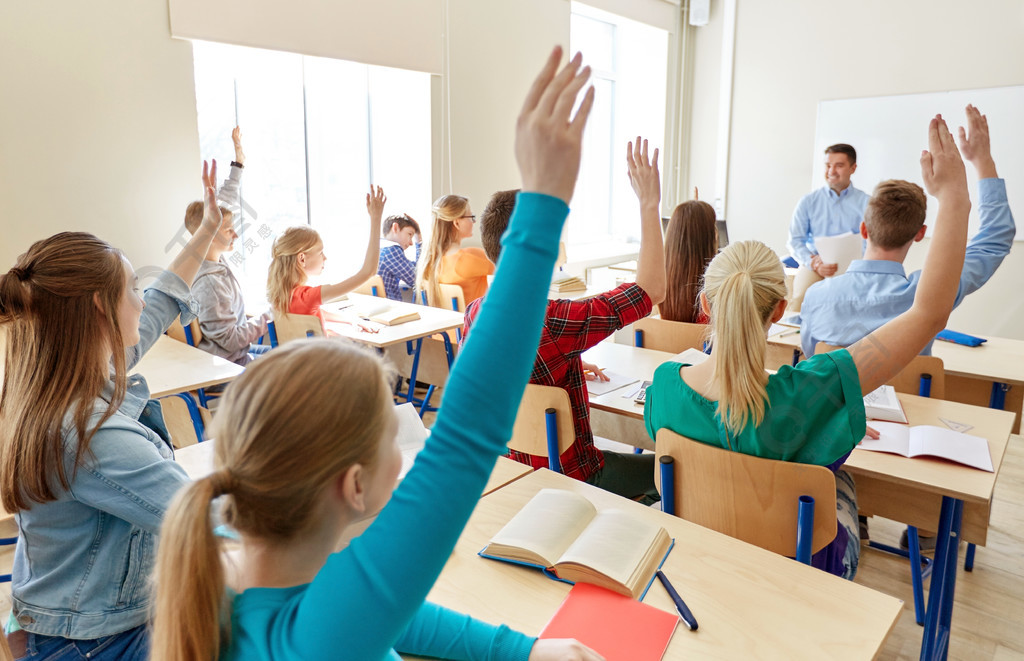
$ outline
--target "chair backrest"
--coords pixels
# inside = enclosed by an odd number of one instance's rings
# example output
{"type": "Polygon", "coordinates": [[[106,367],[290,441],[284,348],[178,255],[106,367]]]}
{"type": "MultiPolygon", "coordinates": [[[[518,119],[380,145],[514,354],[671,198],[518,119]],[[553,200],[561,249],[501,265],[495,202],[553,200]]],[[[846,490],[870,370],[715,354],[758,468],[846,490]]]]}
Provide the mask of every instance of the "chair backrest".
{"type": "Polygon", "coordinates": [[[637,336],[635,345],[645,348],[676,353],[692,348],[703,350],[709,327],[708,325],[671,321],[658,318],[647,317],[634,323],[633,328],[637,336]]]}
{"type": "MultiPolygon", "coordinates": [[[[933,356],[917,355],[899,373],[887,382],[898,392],[916,395],[923,394],[921,390],[921,375],[930,375],[930,386],[928,396],[938,399],[945,399],[945,377],[944,364],[941,358],[933,356]]],[[[844,347],[818,342],[815,348],[816,353],[828,352],[844,347]]]]}
{"type": "Polygon", "coordinates": [[[382,278],[380,275],[373,275],[364,283],[354,290],[357,293],[385,298],[387,297],[382,278]]]}
{"type": "Polygon", "coordinates": [[[429,305],[445,309],[464,312],[466,307],[465,298],[464,293],[461,286],[453,284],[439,284],[441,301],[435,301],[429,300],[425,293],[423,295],[429,305]]]}
{"type": "Polygon", "coordinates": [[[280,314],[274,311],[274,320],[268,323],[268,330],[274,347],[286,342],[307,337],[320,337],[324,335],[323,325],[319,317],[312,315],[288,314],[280,314]]]}
{"type": "MultiPolygon", "coordinates": [[[[774,552],[791,557],[796,556],[796,538],[799,498],[805,494],[815,499],[813,534],[810,552],[816,552],[832,541],[837,533],[835,477],[826,467],[754,457],[692,440],[663,428],[657,432],[656,448],[659,464],[662,456],[667,455],[673,458],[675,482],[675,513],[682,518],[774,552]]],[[[656,478],[660,488],[660,474],[656,478]]]]}
{"type": "Polygon", "coordinates": [[[189,326],[185,327],[181,324],[180,317],[176,316],[171,324],[166,330],[166,334],[173,339],[187,344],[196,348],[202,339],[202,333],[197,319],[193,319],[189,326]]]}
{"type": "Polygon", "coordinates": [[[575,435],[574,423],[568,394],[562,388],[532,384],[528,384],[521,402],[508,447],[513,450],[533,455],[551,457],[548,448],[548,425],[546,411],[551,408],[555,411],[558,449],[558,455],[562,454],[572,445],[575,435]]]}

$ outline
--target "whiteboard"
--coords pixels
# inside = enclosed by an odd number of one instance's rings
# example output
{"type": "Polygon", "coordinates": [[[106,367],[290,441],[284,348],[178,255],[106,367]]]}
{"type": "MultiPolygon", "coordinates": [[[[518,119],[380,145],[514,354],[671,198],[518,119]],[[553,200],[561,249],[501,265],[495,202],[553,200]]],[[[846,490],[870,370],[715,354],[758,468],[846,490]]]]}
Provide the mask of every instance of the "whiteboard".
{"type": "MultiPolygon", "coordinates": [[[[930,118],[940,112],[956,138],[958,126],[966,126],[965,108],[968,103],[975,105],[988,119],[993,157],[999,176],[1005,180],[1010,208],[1017,211],[1017,240],[1023,239],[1020,220],[1024,202],[1024,112],[1024,86],[823,101],[818,104],[814,168],[812,187],[817,188],[824,184],[824,149],[834,143],[849,143],[857,150],[858,167],[852,178],[853,185],[869,194],[880,180],[903,179],[923,185],[920,170],[920,152],[927,147],[927,129],[930,118]]],[[[972,204],[970,236],[978,229],[978,207],[977,174],[971,164],[965,162],[972,204]]],[[[927,222],[931,226],[938,206],[936,200],[929,196],[927,222]]]]}

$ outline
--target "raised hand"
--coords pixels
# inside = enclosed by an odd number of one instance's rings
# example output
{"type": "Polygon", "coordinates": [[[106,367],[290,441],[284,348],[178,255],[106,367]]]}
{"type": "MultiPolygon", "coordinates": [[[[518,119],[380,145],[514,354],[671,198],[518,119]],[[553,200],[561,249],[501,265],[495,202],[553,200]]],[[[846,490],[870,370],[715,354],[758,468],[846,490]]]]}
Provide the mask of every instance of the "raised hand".
{"type": "Polygon", "coordinates": [[[373,221],[378,225],[383,216],[383,211],[387,198],[380,186],[376,186],[376,190],[374,190],[375,187],[371,185],[370,190],[366,197],[366,204],[368,213],[373,221]]]}
{"type": "Polygon", "coordinates": [[[651,206],[658,207],[660,203],[660,175],[658,167],[658,160],[659,150],[655,147],[652,158],[648,160],[648,141],[643,138],[641,146],[641,137],[637,136],[635,144],[629,141],[627,149],[627,156],[628,174],[632,187],[642,206],[651,206]]]}
{"type": "Polygon", "coordinates": [[[232,132],[232,139],[234,146],[235,156],[234,161],[244,166],[245,156],[241,142],[241,132],[240,127],[236,126],[232,132]]]}
{"type": "Polygon", "coordinates": [[[967,118],[968,130],[961,126],[958,131],[960,151],[964,159],[971,162],[977,171],[980,178],[993,178],[997,176],[994,162],[991,155],[989,132],[986,116],[982,115],[978,109],[972,105],[968,105],[965,110],[967,118]]]}
{"type": "Polygon", "coordinates": [[[528,93],[516,125],[515,154],[522,177],[523,191],[542,193],[557,197],[568,203],[572,196],[579,170],[583,130],[593,103],[594,95],[593,87],[588,89],[575,116],[570,116],[576,97],[590,76],[590,67],[580,68],[582,57],[579,53],[555,75],[563,50],[556,46],[528,93]]]}
{"type": "Polygon", "coordinates": [[[969,201],[965,169],[963,161],[945,122],[940,115],[936,115],[929,123],[929,149],[922,152],[921,158],[922,176],[927,192],[942,202],[969,201]]]}
{"type": "Polygon", "coordinates": [[[216,160],[212,160],[210,165],[204,160],[202,178],[204,189],[204,209],[203,226],[210,229],[215,232],[220,230],[224,220],[216,195],[216,173],[217,169],[216,160]]]}

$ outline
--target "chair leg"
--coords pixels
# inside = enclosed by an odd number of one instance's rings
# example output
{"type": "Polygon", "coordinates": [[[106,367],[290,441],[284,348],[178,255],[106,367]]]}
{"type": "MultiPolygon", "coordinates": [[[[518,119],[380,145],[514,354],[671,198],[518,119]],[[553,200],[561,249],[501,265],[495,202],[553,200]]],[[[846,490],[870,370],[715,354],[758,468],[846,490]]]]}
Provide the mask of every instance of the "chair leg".
{"type": "Polygon", "coordinates": [[[661,497],[662,511],[671,515],[676,515],[674,473],[674,458],[668,455],[662,455],[659,459],[660,464],[661,490],[661,497]]]}
{"type": "Polygon", "coordinates": [[[976,545],[973,543],[969,543],[966,551],[965,558],[964,567],[965,571],[969,572],[973,571],[974,560],[976,548],[976,545]]]}

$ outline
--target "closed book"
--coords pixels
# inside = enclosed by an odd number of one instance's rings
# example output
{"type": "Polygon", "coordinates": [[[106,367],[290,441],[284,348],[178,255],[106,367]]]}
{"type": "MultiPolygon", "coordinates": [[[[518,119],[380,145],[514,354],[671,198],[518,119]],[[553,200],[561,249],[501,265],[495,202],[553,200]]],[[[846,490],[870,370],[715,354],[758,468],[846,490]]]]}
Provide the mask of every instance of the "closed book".
{"type": "Polygon", "coordinates": [[[420,319],[420,315],[417,311],[397,306],[367,317],[370,321],[383,324],[383,325],[392,326],[420,319]]]}
{"type": "Polygon", "coordinates": [[[586,284],[579,278],[575,276],[562,275],[554,278],[550,286],[550,290],[554,292],[563,292],[582,291],[586,290],[586,284]]]}

